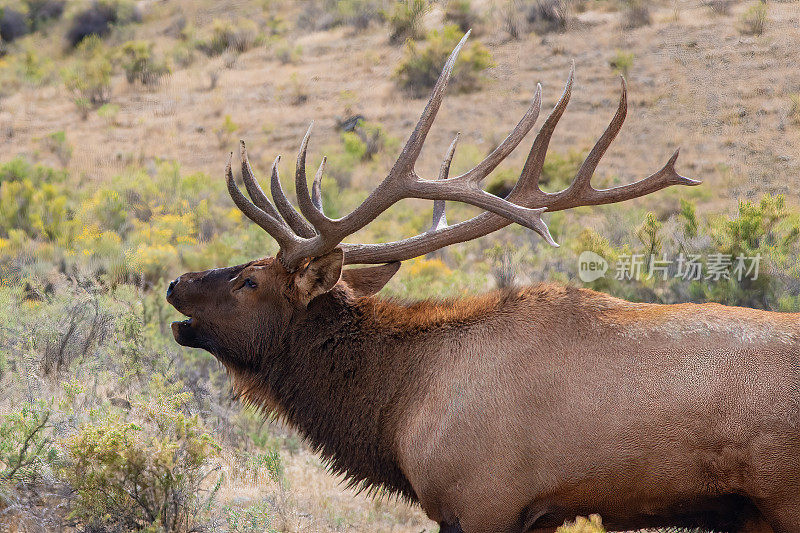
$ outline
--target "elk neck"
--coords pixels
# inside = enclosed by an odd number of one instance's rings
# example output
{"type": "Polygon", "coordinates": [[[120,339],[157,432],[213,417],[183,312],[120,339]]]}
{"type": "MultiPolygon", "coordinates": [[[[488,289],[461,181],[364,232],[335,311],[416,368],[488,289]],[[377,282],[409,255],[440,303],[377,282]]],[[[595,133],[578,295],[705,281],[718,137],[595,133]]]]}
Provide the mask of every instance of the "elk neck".
{"type": "Polygon", "coordinates": [[[351,486],[370,491],[385,490],[416,502],[416,494],[398,466],[396,443],[404,416],[423,398],[437,363],[443,341],[442,328],[468,327],[488,318],[509,294],[493,293],[475,298],[441,302],[427,301],[407,305],[374,297],[353,299],[345,291],[335,290],[310,302],[308,311],[293,318],[281,336],[273,337],[274,345],[261,347],[261,368],[229,368],[233,374],[234,386],[245,400],[272,412],[299,430],[335,473],[344,475],[351,486]]]}

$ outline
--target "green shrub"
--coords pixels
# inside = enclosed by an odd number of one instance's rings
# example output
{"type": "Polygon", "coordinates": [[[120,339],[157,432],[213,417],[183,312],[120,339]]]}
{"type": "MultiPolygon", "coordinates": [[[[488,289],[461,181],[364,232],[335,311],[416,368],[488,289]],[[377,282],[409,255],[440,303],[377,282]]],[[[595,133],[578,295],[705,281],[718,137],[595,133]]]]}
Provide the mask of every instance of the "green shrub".
{"type": "Polygon", "coordinates": [[[360,153],[360,161],[371,161],[380,153],[386,151],[391,152],[398,145],[398,140],[388,135],[384,129],[380,124],[360,120],[352,132],[346,132],[342,134],[345,144],[347,152],[360,153]],[[354,134],[361,142],[356,144],[352,138],[354,134]],[[348,148],[348,144],[352,144],[352,148],[348,148]]]}
{"type": "Polygon", "coordinates": [[[91,37],[100,38],[109,34],[113,26],[126,24],[138,20],[138,13],[133,2],[129,0],[93,0],[87,7],[74,13],[69,27],[67,31],[67,39],[71,46],[76,47],[84,40],[91,37]]]}
{"type": "Polygon", "coordinates": [[[84,39],[78,46],[75,64],[62,72],[65,88],[72,94],[76,104],[82,112],[105,103],[109,101],[112,69],[112,65],[108,51],[99,37],[93,35],[84,39]]]}
{"type": "MultiPolygon", "coordinates": [[[[776,273],[782,271],[790,271],[796,267],[797,248],[800,232],[796,218],[792,216],[785,204],[785,197],[779,196],[766,196],[757,204],[740,201],[738,217],[730,219],[713,221],[712,236],[715,242],[715,252],[734,258],[741,257],[762,257],[758,277],[745,276],[740,280],[733,277],[703,284],[700,292],[705,299],[726,304],[758,308],[780,308],[779,298],[788,294],[776,273]]],[[[793,296],[797,296],[795,288],[793,296]]]]}
{"type": "Polygon", "coordinates": [[[421,39],[424,35],[424,29],[422,25],[424,15],[428,11],[429,7],[426,0],[400,0],[395,2],[391,13],[388,18],[390,29],[390,42],[396,44],[401,43],[408,39],[421,39]]]}
{"type": "Polygon", "coordinates": [[[411,299],[420,299],[429,298],[431,294],[443,298],[461,296],[468,292],[470,278],[466,272],[459,270],[451,270],[440,258],[428,259],[420,257],[406,262],[401,270],[388,286],[386,294],[391,297],[397,297],[411,299]]]}
{"type": "Polygon", "coordinates": [[[66,191],[59,184],[47,183],[36,184],[33,180],[27,178],[20,181],[5,181],[0,184],[0,237],[8,237],[13,229],[24,233],[31,238],[68,243],[62,239],[69,239],[73,230],[71,201],[66,191]]]}
{"type": "Polygon", "coordinates": [[[629,29],[637,28],[642,26],[649,25],[651,22],[650,8],[647,0],[623,0],[624,8],[622,14],[623,19],[622,24],[623,27],[629,29]]]}
{"type": "Polygon", "coordinates": [[[61,164],[64,166],[68,165],[71,159],[73,150],[72,145],[68,142],[64,131],[56,131],[44,137],[41,142],[45,148],[56,156],[61,164]]]}
{"type": "Polygon", "coordinates": [[[748,35],[759,35],[763,34],[766,25],[768,10],[766,2],[762,0],[758,0],[747,8],[741,15],[739,19],[739,29],[741,33],[748,35]]]}
{"type": "Polygon", "coordinates": [[[79,272],[104,283],[137,282],[149,288],[179,270],[198,270],[264,253],[259,247],[260,236],[251,225],[233,231],[242,225],[241,216],[236,209],[217,199],[223,190],[217,182],[199,174],[181,175],[179,168],[170,162],[160,163],[152,176],[140,170],[124,172],[109,184],[94,191],[68,187],[65,173],[45,167],[32,165],[21,157],[0,166],[0,270],[3,261],[23,255],[27,263],[32,257],[62,272],[79,272]]]}
{"type": "Polygon", "coordinates": [[[280,9],[274,6],[274,13],[270,7],[265,5],[265,19],[263,23],[263,30],[267,36],[272,37],[284,35],[289,31],[290,25],[288,20],[280,13],[280,9]]]}
{"type": "MultiPolygon", "coordinates": [[[[326,175],[332,177],[338,186],[343,187],[350,187],[352,176],[354,171],[363,160],[364,155],[366,152],[366,146],[356,134],[351,132],[346,132],[341,135],[342,147],[337,146],[326,149],[327,159],[325,170],[326,175]]],[[[326,192],[323,187],[323,194],[326,192]]]]}
{"type": "MultiPolygon", "coordinates": [[[[586,151],[572,150],[564,154],[552,151],[546,154],[539,183],[542,189],[548,192],[554,192],[562,190],[570,184],[587,154],[586,151]]],[[[512,189],[519,178],[521,169],[500,169],[493,173],[486,187],[487,192],[504,198],[512,189]]]]}
{"type": "Polygon", "coordinates": [[[225,519],[230,533],[272,533],[277,531],[271,527],[272,506],[267,502],[260,502],[253,505],[245,507],[226,506],[223,510],[225,515],[225,519]]]}
{"type": "Polygon", "coordinates": [[[544,186],[551,191],[561,190],[568,186],[574,178],[583,162],[588,154],[588,151],[576,150],[569,150],[565,155],[558,152],[547,152],[540,179],[540,184],[544,186]]]}
{"type": "Polygon", "coordinates": [[[128,205],[123,196],[113,189],[99,189],[88,199],[82,203],[79,216],[85,227],[96,225],[100,231],[111,231],[124,236],[132,229],[132,223],[129,219],[128,205]]]}
{"type": "MultiPolygon", "coordinates": [[[[700,220],[692,203],[684,201],[675,217],[663,222],[650,213],[634,232],[642,246],[616,247],[595,231],[585,230],[577,241],[580,251],[587,250],[597,253],[619,268],[623,257],[630,261],[633,256],[638,256],[640,268],[639,277],[622,279],[613,270],[603,278],[593,282],[589,286],[629,300],[668,303],[685,301],[712,302],[749,307],[790,311],[800,309],[800,289],[796,281],[800,276],[800,216],[788,209],[782,196],[765,196],[759,203],[741,202],[736,216],[712,215],[700,220]],[[664,256],[671,264],[654,275],[652,259],[661,261],[664,256]]],[[[625,242],[630,240],[616,235],[615,240],[625,242]]]]}
{"type": "Polygon", "coordinates": [[[644,222],[637,228],[636,232],[637,236],[644,247],[643,252],[645,259],[644,271],[648,273],[652,271],[651,259],[662,252],[662,245],[660,232],[663,226],[653,213],[648,213],[645,218],[644,222]]]}
{"type": "Polygon", "coordinates": [[[248,50],[254,46],[258,39],[258,29],[255,23],[251,20],[238,20],[234,23],[227,21],[217,19],[212,22],[211,35],[208,39],[197,41],[195,47],[208,55],[219,55],[227,51],[231,51],[240,53],[248,50]]]}
{"type": "Polygon", "coordinates": [[[222,148],[231,145],[234,139],[234,134],[240,127],[234,122],[229,114],[225,114],[223,122],[218,128],[214,128],[214,132],[217,137],[219,145],[222,148]]]}
{"type": "Polygon", "coordinates": [[[97,109],[97,115],[101,118],[110,126],[117,124],[117,117],[119,113],[120,109],[119,105],[110,103],[106,103],[101,106],[97,109]]]}
{"type": "Polygon", "coordinates": [[[173,345],[168,325],[175,313],[162,298],[165,268],[189,270],[183,263],[204,267],[241,261],[264,251],[264,240],[259,231],[251,231],[221,198],[225,187],[202,175],[182,175],[174,164],[158,163],[156,173],[130,172],[98,187],[95,182],[83,190],[61,173],[17,159],[0,166],[0,187],[27,182],[42,185],[72,185],[68,190],[80,230],[71,245],[53,246],[12,226],[8,240],[0,236],[0,384],[4,392],[0,430],[0,523],[20,523],[21,532],[45,522],[53,530],[106,531],[261,531],[269,530],[269,516],[282,516],[287,503],[280,456],[266,444],[274,437],[254,410],[252,426],[241,424],[226,392],[226,376],[207,355],[173,345]],[[106,262],[107,275],[81,268],[89,259],[108,254],[109,241],[116,241],[118,257],[129,260],[123,250],[145,243],[165,243],[184,254],[175,263],[161,264],[155,292],[140,283],[105,284],[112,272],[106,262]],[[219,443],[210,437],[213,428],[224,442],[237,448],[237,466],[229,472],[238,482],[255,485],[265,504],[244,508],[233,501],[230,515],[217,499],[219,443]],[[215,223],[214,241],[193,251],[193,244],[184,239],[200,219],[215,223]],[[52,398],[52,405],[23,400],[29,396],[52,398]],[[151,214],[139,213],[146,205],[151,214]]]}
{"type": "Polygon", "coordinates": [[[634,62],[634,56],[633,52],[627,52],[617,49],[613,57],[609,61],[609,66],[617,73],[625,77],[628,76],[634,62]]]}
{"type": "Polygon", "coordinates": [[[326,174],[330,176],[340,185],[349,186],[353,172],[361,164],[375,160],[378,155],[385,152],[392,153],[397,147],[400,141],[388,134],[380,124],[363,121],[359,121],[353,131],[345,132],[340,134],[341,145],[330,148],[326,150],[327,157],[326,174]]]}
{"type": "MultiPolygon", "coordinates": [[[[231,474],[234,482],[241,483],[250,483],[257,484],[263,481],[264,475],[273,482],[279,484],[285,483],[284,474],[284,466],[280,455],[275,449],[270,449],[264,452],[254,453],[243,451],[238,451],[235,455],[235,465],[231,474]]],[[[261,415],[257,416],[263,421],[261,415]]]]}
{"type": "Polygon", "coordinates": [[[45,24],[51,21],[59,19],[62,15],[66,4],[66,0],[23,0],[27,7],[29,21],[32,31],[37,31],[43,28],[45,24]]]}
{"type": "MultiPolygon", "coordinates": [[[[422,45],[412,41],[407,42],[404,57],[395,73],[398,84],[416,96],[422,96],[434,86],[448,56],[464,34],[454,24],[439,31],[433,30],[422,45]]],[[[454,67],[450,85],[455,91],[466,92],[477,90],[481,80],[480,72],[494,65],[491,55],[483,45],[477,42],[473,42],[462,50],[454,67]]]]}
{"type": "Polygon", "coordinates": [[[282,39],[275,45],[274,49],[275,57],[283,64],[294,64],[298,62],[302,54],[302,47],[299,45],[293,45],[284,39],[282,39]]]}
{"type": "Polygon", "coordinates": [[[679,215],[683,222],[683,231],[687,237],[693,238],[698,236],[699,224],[694,204],[684,199],[681,199],[680,204],[680,210],[679,215]]]}
{"type": "Polygon", "coordinates": [[[40,86],[50,82],[56,77],[56,73],[53,62],[50,58],[42,57],[34,48],[26,48],[17,61],[17,72],[20,78],[35,86],[40,86]]]}
{"type": "Polygon", "coordinates": [[[172,48],[169,54],[173,65],[181,68],[185,68],[191,65],[195,61],[196,55],[196,49],[195,45],[186,42],[180,41],[172,48]]]}
{"type": "Polygon", "coordinates": [[[165,63],[158,61],[154,58],[152,42],[138,41],[129,41],[122,45],[119,51],[120,60],[128,82],[132,84],[138,82],[144,85],[151,85],[157,83],[164,75],[169,73],[170,69],[165,63]]]}
{"type": "Polygon", "coordinates": [[[448,23],[457,25],[462,32],[472,29],[475,34],[476,28],[481,21],[479,16],[474,10],[472,6],[471,0],[448,0],[445,7],[444,18],[448,23]]]}
{"type": "Polygon", "coordinates": [[[57,453],[52,437],[51,410],[42,400],[34,403],[26,402],[16,408],[14,413],[4,417],[0,426],[0,482],[19,483],[17,482],[34,483],[50,470],[57,457],[57,453]]]}
{"type": "Polygon", "coordinates": [[[800,125],[800,93],[795,93],[790,95],[790,102],[791,102],[788,116],[791,121],[796,125],[800,125]]]}
{"type": "Polygon", "coordinates": [[[42,165],[32,165],[28,160],[21,156],[18,156],[6,163],[0,164],[0,184],[6,182],[21,181],[27,179],[31,181],[34,185],[40,185],[45,183],[54,184],[61,184],[65,182],[67,178],[67,172],[58,170],[42,165]]]}
{"type": "Polygon", "coordinates": [[[547,33],[557,31],[566,31],[574,0],[537,0],[534,2],[523,2],[521,3],[526,12],[525,15],[525,21],[529,29],[538,33],[547,33]]]}
{"type": "Polygon", "coordinates": [[[98,423],[85,425],[75,434],[64,440],[66,465],[60,471],[75,492],[75,499],[70,519],[94,529],[179,532],[194,531],[207,525],[221,480],[215,463],[218,459],[219,445],[196,416],[187,416],[184,411],[191,395],[183,393],[158,398],[139,407],[146,416],[142,421],[125,420],[118,416],[112,416],[98,423]]]}
{"type": "Polygon", "coordinates": [[[511,192],[519,177],[519,173],[518,169],[500,169],[493,172],[484,189],[491,194],[504,198],[511,192]]]}
{"type": "Polygon", "coordinates": [[[335,4],[334,13],[335,23],[338,25],[347,25],[357,30],[364,30],[368,28],[372,22],[381,22],[384,16],[381,8],[382,0],[338,0],[335,4]]]}

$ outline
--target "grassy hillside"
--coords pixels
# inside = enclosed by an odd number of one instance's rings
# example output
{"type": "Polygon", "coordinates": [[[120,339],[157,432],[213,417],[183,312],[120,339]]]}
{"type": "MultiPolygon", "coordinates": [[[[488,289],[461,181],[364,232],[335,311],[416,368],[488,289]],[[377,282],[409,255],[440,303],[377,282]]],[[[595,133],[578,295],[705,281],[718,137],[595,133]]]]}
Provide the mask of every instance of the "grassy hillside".
{"type": "MultiPolygon", "coordinates": [[[[178,315],[162,298],[167,282],[183,272],[234,264],[277,252],[275,243],[234,209],[221,176],[229,154],[243,138],[257,173],[265,179],[276,154],[285,189],[291,190],[295,153],[310,122],[315,121],[308,165],[329,157],[323,199],[327,214],[347,214],[385,176],[425,104],[427,92],[447,54],[468,27],[474,32],[416,170],[433,176],[454,134],[462,133],[452,173],[467,171],[492,150],[520,119],[540,82],[545,112],[559,98],[573,59],[577,75],[572,100],[551,144],[542,182],[547,191],[565,187],[614,113],[623,73],[629,88],[629,119],[592,180],[597,187],[627,183],[656,171],[679,146],[678,172],[704,181],[701,187],[671,189],[623,205],[578,209],[545,217],[561,248],[551,248],[518,226],[405,264],[381,295],[412,299],[473,294],[507,284],[551,280],[594,288],[640,302],[710,301],[789,311],[800,310],[800,213],[795,193],[800,179],[800,74],[793,61],[800,39],[798,2],[598,0],[594,1],[468,0],[394,2],[387,0],[320,0],[158,1],[0,0],[0,388],[0,524],[32,531],[437,531],[418,508],[345,490],[293,431],[236,402],[223,371],[211,355],[175,345],[168,327],[178,315]],[[589,250],[609,261],[608,275],[587,283],[580,280],[578,257],[589,250]],[[694,257],[702,276],[691,275],[677,259],[694,257]],[[712,275],[726,256],[725,275],[712,275]]],[[[430,202],[405,200],[352,238],[354,242],[379,242],[413,235],[430,225],[430,202]]],[[[527,154],[523,146],[486,181],[488,190],[500,195],[512,185],[527,154]]],[[[451,205],[447,217],[458,222],[476,213],[471,207],[451,205]]],[[[575,524],[575,532],[597,529],[597,518],[575,524]]]]}

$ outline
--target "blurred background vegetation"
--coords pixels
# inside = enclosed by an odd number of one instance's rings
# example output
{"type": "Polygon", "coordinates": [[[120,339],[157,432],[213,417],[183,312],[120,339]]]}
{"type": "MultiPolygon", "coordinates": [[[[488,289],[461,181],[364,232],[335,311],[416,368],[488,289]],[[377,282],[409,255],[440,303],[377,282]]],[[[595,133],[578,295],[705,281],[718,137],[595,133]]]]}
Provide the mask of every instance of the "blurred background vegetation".
{"type": "MultiPolygon", "coordinates": [[[[277,252],[276,245],[233,207],[219,172],[198,171],[194,152],[210,152],[215,157],[233,149],[247,119],[225,112],[225,98],[234,98],[239,88],[225,74],[247,59],[259,62],[262,78],[283,73],[267,97],[286,107],[317,112],[311,81],[298,75],[298,68],[314,59],[296,37],[332,35],[335,40],[363,39],[397,58],[389,80],[392,101],[400,97],[403,121],[367,120],[364,96],[346,88],[347,71],[336,73],[337,115],[330,118],[310,164],[329,157],[323,185],[325,212],[337,217],[351,210],[388,170],[413,123],[405,102],[425,97],[450,50],[469,27],[476,36],[460,55],[450,92],[465,98],[461,113],[468,116],[482,92],[498,99],[496,72],[504,47],[540,43],[557,56],[566,53],[557,39],[586,25],[613,24],[613,31],[644,32],[681,23],[683,9],[699,14],[712,25],[725,24],[737,39],[761,39],[786,12],[759,2],[710,1],[691,2],[484,0],[313,0],[301,3],[277,0],[242,1],[232,12],[208,2],[201,10],[188,1],[132,2],[125,0],[0,0],[0,111],[13,118],[15,98],[31,98],[65,120],[55,129],[44,121],[21,129],[18,120],[0,121],[8,150],[0,158],[0,389],[0,521],[17,531],[156,532],[223,531],[436,531],[419,510],[394,501],[357,497],[336,486],[296,434],[235,401],[221,367],[208,353],[177,347],[168,328],[177,315],[162,298],[166,283],[182,272],[241,263],[277,252]],[[207,126],[190,126],[208,145],[200,150],[184,147],[173,128],[149,129],[149,115],[135,111],[149,99],[164,101],[162,112],[182,128],[183,117],[173,116],[171,84],[200,75],[190,98],[210,96],[218,108],[207,126]],[[103,141],[125,143],[131,132],[142,130],[160,145],[176,146],[186,157],[165,157],[145,150],[112,153],[113,164],[92,172],[85,153],[103,151],[103,141]]],[[[731,192],[725,204],[718,199],[744,182],[722,159],[706,166],[688,166],[711,185],[661,192],[642,202],[546,215],[560,248],[550,248],[528,231],[512,227],[488,238],[407,262],[381,295],[407,299],[462,296],[504,286],[550,280],[594,288],[635,302],[713,302],[783,311],[800,309],[800,209],[779,187],[796,176],[773,176],[776,189],[743,199],[731,192]],[[618,280],[612,274],[586,285],[578,280],[578,255],[588,249],[613,262],[630,255],[676,258],[681,254],[762,257],[758,279],[686,280],[674,273],[618,280]]],[[[417,233],[429,226],[430,206],[421,201],[398,204],[352,240],[376,243],[417,233]]],[[[576,147],[555,146],[546,161],[542,184],[548,192],[567,186],[592,144],[581,137],[576,147]]],[[[482,159],[503,137],[477,119],[485,138],[466,136],[453,163],[453,174],[466,171],[482,159]]],[[[648,52],[614,45],[598,68],[631,76],[648,52]]],[[[800,120],[800,82],[783,97],[781,132],[791,143],[800,120]]],[[[514,185],[520,166],[513,161],[489,178],[486,189],[502,197],[514,185]]],[[[301,137],[284,133],[271,120],[263,120],[256,138],[295,146],[301,137]]],[[[562,528],[564,532],[603,531],[600,517],[589,517],[562,528]]],[[[608,187],[630,180],[616,172],[601,171],[593,183],[608,187]]],[[[462,221],[476,211],[454,204],[447,217],[462,221]]],[[[293,164],[290,157],[279,166],[286,179],[293,164]]],[[[369,64],[377,59],[367,50],[360,52],[369,64]]]]}

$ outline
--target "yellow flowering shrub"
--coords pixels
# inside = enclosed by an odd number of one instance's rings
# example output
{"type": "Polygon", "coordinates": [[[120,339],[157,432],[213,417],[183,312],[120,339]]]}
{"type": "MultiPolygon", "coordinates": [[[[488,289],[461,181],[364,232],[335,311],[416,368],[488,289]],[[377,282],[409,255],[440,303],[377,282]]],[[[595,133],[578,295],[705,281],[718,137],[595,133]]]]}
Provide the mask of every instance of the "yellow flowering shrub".
{"type": "Polygon", "coordinates": [[[452,270],[447,267],[442,260],[437,258],[431,259],[418,258],[408,261],[409,265],[407,271],[409,276],[419,277],[420,276],[432,277],[443,276],[448,276],[452,274],[452,270]]]}
{"type": "MultiPolygon", "coordinates": [[[[179,532],[201,530],[210,519],[210,507],[221,482],[218,472],[219,445],[197,416],[186,416],[185,410],[191,399],[191,393],[162,394],[146,403],[137,401],[136,410],[143,415],[141,419],[127,420],[119,415],[111,415],[99,422],[84,425],[80,430],[63,441],[63,448],[66,452],[66,463],[61,472],[74,491],[75,499],[69,518],[94,530],[111,530],[179,532]]],[[[159,383],[152,386],[158,391],[159,383]]]]}
{"type": "Polygon", "coordinates": [[[142,243],[133,252],[129,253],[129,263],[138,276],[147,283],[155,283],[160,279],[167,277],[169,272],[173,272],[179,269],[180,262],[177,249],[173,246],[169,244],[146,244],[142,243]]]}
{"type": "Polygon", "coordinates": [[[556,530],[556,533],[606,533],[600,516],[596,514],[592,514],[588,518],[584,517],[577,517],[574,522],[567,522],[556,530]]]}

